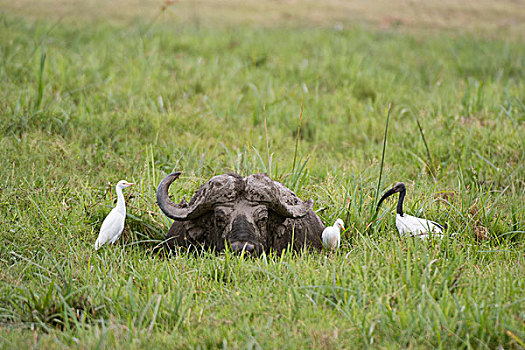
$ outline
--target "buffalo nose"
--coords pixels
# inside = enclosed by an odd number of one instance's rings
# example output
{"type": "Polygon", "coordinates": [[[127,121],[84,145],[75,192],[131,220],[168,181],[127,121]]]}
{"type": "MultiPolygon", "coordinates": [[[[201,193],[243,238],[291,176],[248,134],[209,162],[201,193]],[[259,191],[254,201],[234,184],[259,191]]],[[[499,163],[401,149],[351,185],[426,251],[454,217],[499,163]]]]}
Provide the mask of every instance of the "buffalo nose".
{"type": "Polygon", "coordinates": [[[244,249],[245,252],[251,253],[255,251],[255,247],[253,244],[245,242],[233,242],[232,244],[231,242],[231,247],[232,251],[241,253],[244,249]]]}

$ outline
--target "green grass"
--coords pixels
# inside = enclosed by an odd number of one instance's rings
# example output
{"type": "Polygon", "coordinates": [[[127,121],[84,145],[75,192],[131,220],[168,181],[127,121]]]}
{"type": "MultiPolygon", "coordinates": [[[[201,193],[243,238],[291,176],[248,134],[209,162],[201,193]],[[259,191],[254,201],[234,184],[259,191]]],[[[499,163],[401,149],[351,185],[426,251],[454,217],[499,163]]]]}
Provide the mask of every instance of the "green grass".
{"type": "Polygon", "coordinates": [[[353,28],[341,31],[328,28],[238,26],[210,27],[133,21],[128,24],[76,23],[23,19],[6,14],[0,15],[0,328],[0,348],[115,348],[216,348],[296,348],[313,347],[340,348],[525,348],[525,205],[525,43],[514,37],[485,38],[477,35],[420,34],[353,28]],[[170,224],[155,205],[155,188],[164,175],[176,169],[184,174],[172,187],[173,197],[189,199],[197,187],[213,175],[234,171],[243,175],[265,171],[291,188],[303,199],[313,198],[319,215],[330,225],[337,217],[347,218],[343,247],[336,255],[323,252],[265,256],[255,259],[223,254],[175,252],[170,256],[154,253],[170,224]],[[398,180],[407,183],[406,212],[446,223],[457,238],[428,242],[400,239],[394,226],[393,201],[388,201],[373,221],[387,109],[392,102],[381,192],[398,180]],[[93,246],[101,223],[115,200],[114,185],[122,178],[139,184],[126,192],[129,206],[126,231],[117,244],[95,253],[93,246]]]}

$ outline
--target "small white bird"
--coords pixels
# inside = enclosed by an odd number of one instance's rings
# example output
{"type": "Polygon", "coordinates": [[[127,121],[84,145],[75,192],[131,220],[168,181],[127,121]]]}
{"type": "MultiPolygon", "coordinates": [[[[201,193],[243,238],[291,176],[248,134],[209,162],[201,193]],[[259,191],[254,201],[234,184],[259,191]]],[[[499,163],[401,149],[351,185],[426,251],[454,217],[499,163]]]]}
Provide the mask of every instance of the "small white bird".
{"type": "Polygon", "coordinates": [[[404,183],[398,182],[392,188],[383,195],[378,204],[376,210],[378,210],[383,200],[394,194],[399,192],[399,198],[397,206],[396,225],[400,234],[403,235],[409,235],[413,237],[419,237],[425,239],[429,237],[430,233],[435,237],[442,238],[443,226],[433,221],[428,220],[416,217],[403,213],[403,203],[406,192],[406,187],[404,183]]]}
{"type": "Polygon", "coordinates": [[[335,250],[339,248],[340,244],[340,229],[345,230],[344,223],[342,219],[337,219],[333,226],[329,226],[325,228],[322,234],[322,238],[323,246],[327,249],[331,250],[335,250]]]}
{"type": "Polygon", "coordinates": [[[104,220],[101,226],[99,235],[95,243],[95,249],[97,250],[108,241],[112,244],[117,240],[123,231],[126,215],[126,209],[124,196],[121,189],[134,185],[136,183],[130,183],[124,180],[120,180],[116,185],[117,201],[117,205],[111,211],[104,220]]]}

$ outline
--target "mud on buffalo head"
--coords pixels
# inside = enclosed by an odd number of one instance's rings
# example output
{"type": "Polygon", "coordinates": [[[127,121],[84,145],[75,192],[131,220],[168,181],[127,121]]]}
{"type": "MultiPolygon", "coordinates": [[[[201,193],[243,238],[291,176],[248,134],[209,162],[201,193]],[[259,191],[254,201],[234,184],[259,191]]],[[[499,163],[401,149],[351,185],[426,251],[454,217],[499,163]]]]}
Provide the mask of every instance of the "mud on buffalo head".
{"type": "Polygon", "coordinates": [[[295,249],[300,249],[304,246],[322,248],[320,236],[325,226],[312,209],[313,201],[303,202],[291,191],[279,182],[273,181],[265,174],[254,174],[244,178],[235,174],[227,174],[215,176],[200,187],[188,204],[185,200],[178,204],[173,203],[168,196],[168,190],[171,183],[179,177],[180,171],[166,176],[157,187],[157,202],[162,211],[169,217],[175,220],[168,233],[169,245],[190,246],[199,246],[223,250],[227,244],[234,251],[244,251],[257,254],[263,251],[280,251],[292,243],[295,249]]]}

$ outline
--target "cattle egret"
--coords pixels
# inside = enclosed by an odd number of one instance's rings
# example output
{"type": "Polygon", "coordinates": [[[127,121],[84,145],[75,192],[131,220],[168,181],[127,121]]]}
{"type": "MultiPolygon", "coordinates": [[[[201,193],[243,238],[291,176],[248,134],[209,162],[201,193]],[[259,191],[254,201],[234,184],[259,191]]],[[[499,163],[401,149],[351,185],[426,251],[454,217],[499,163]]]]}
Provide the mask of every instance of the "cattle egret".
{"type": "Polygon", "coordinates": [[[117,200],[117,204],[104,220],[101,226],[99,235],[95,243],[95,249],[97,250],[108,241],[112,244],[117,240],[123,231],[126,214],[126,209],[124,197],[122,189],[136,184],[134,183],[130,183],[124,180],[120,180],[116,186],[117,200]]]}
{"type": "Polygon", "coordinates": [[[394,194],[399,192],[399,198],[397,206],[396,225],[398,230],[401,235],[408,235],[413,237],[428,238],[430,233],[433,233],[433,236],[442,238],[443,227],[436,222],[416,217],[403,213],[403,203],[406,192],[405,183],[398,183],[383,195],[378,204],[376,210],[378,210],[383,200],[394,194]]]}
{"type": "Polygon", "coordinates": [[[335,250],[339,248],[340,244],[340,229],[344,230],[344,223],[342,219],[337,219],[333,225],[325,228],[322,234],[322,238],[323,246],[327,249],[331,250],[335,250]]]}

